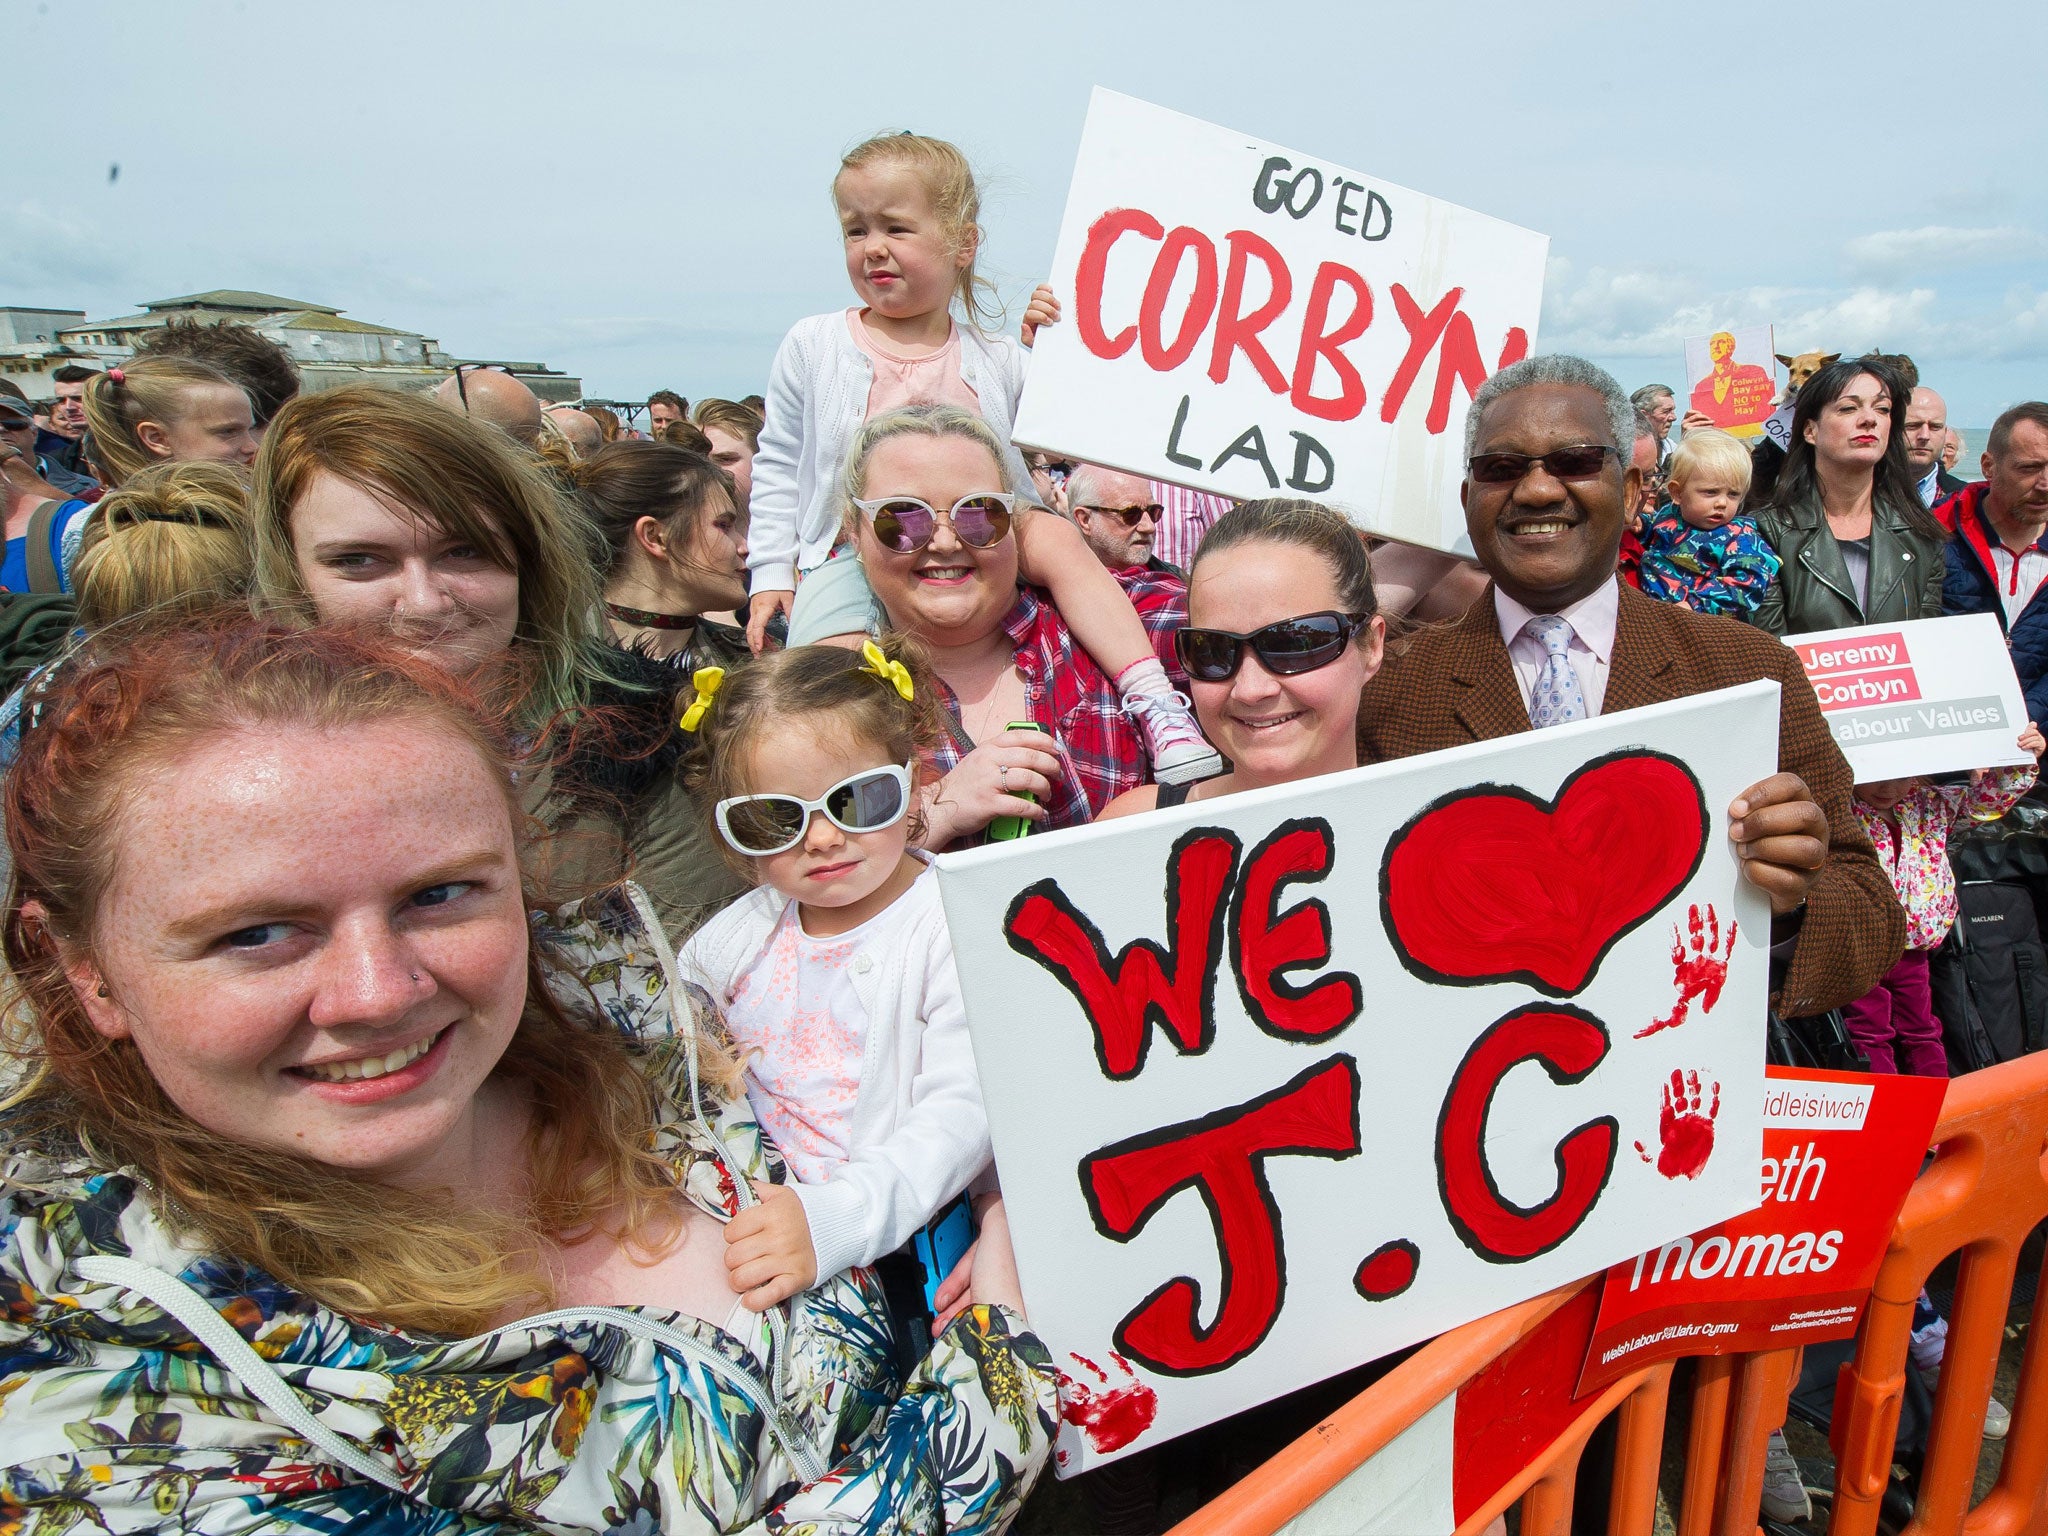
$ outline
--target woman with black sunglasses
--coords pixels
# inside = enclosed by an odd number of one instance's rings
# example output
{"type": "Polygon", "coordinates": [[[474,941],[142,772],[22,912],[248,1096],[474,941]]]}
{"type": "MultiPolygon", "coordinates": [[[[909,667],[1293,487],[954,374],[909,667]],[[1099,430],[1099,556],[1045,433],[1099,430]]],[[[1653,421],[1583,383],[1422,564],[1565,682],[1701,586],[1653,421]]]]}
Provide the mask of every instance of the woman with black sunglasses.
{"type": "Polygon", "coordinates": [[[1381,664],[1384,639],[1367,551],[1357,530],[1340,513],[1312,501],[1278,498],[1243,503],[1222,516],[1204,536],[1189,577],[1190,624],[1175,638],[1198,721],[1231,766],[1225,774],[1190,786],[1143,785],[1120,796],[1102,812],[1100,820],[1357,767],[1356,722],[1361,690],[1381,664]]]}

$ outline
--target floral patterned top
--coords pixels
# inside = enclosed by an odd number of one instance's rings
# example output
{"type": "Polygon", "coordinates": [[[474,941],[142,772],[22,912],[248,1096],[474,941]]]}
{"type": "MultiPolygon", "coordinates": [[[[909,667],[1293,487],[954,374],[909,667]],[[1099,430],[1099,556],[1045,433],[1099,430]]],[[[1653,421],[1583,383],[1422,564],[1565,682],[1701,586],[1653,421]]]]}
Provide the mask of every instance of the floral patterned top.
{"type": "Polygon", "coordinates": [[[1978,772],[1968,785],[1923,785],[1900,799],[1889,816],[1857,799],[1852,803],[1906,912],[1908,949],[1932,950],[1941,944],[1959,913],[1956,886],[1946,847],[1954,829],[1967,821],[1990,821],[2000,819],[2034,784],[2038,769],[2025,765],[1978,772]]]}
{"type": "MultiPolygon", "coordinates": [[[[93,1167],[76,1147],[13,1148],[0,1175],[0,1533],[129,1532],[675,1532],[767,1533],[1000,1532],[1044,1465],[1057,1422],[1056,1378],[1044,1348],[1007,1309],[975,1306],[956,1319],[907,1382],[899,1375],[880,1287],[861,1269],[819,1285],[767,1320],[767,1362],[712,1323],[643,1307],[565,1309],[466,1340],[413,1336],[323,1306],[240,1263],[183,1246],[128,1170],[93,1167]],[[209,1347],[137,1288],[104,1278],[124,1264],[190,1289],[237,1338],[209,1347]]],[[[695,1090],[693,1034],[678,1030],[666,945],[646,932],[644,897],[628,891],[548,931],[556,995],[605,1016],[637,1044],[664,1106],[656,1137],[685,1197],[720,1220],[735,1215],[753,1177],[781,1177],[742,1101],[695,1090]]]]}

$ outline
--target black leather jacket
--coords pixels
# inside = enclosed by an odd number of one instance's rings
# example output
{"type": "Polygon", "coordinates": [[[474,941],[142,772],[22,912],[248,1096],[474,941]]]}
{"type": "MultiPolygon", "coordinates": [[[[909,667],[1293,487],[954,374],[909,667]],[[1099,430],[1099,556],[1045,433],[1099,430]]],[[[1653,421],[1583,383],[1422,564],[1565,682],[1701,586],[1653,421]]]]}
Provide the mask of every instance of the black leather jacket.
{"type": "Polygon", "coordinates": [[[1752,624],[1780,635],[1940,617],[1945,567],[1941,540],[1914,528],[1896,510],[1880,505],[1873,512],[1870,546],[1869,601],[1860,603],[1841,550],[1817,497],[1797,507],[1774,503],[1754,510],[1760,533],[1782,560],[1781,570],[1751,619],[1752,624]]]}

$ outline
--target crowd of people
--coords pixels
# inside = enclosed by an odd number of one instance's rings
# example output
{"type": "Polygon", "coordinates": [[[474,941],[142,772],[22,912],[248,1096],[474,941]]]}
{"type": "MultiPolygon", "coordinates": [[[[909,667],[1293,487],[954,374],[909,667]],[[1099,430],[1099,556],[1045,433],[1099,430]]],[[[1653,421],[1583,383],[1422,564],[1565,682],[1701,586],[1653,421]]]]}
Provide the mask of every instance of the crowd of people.
{"type": "MultiPolygon", "coordinates": [[[[1947,837],[2025,794],[2034,770],[1858,785],[1783,634],[1979,611],[1998,617],[2034,719],[2048,703],[2048,403],[2015,405],[1990,429],[1979,481],[1954,480],[1944,405],[1899,356],[1822,359],[1787,395],[1784,441],[1745,442],[1575,357],[1534,356],[1488,378],[1467,415],[1463,500],[1474,560],[1378,543],[1313,499],[1226,500],[1011,442],[1030,346],[1061,306],[1040,288],[1013,340],[986,309],[974,174],[951,144],[896,134],[853,150],[831,181],[854,302],[792,327],[760,397],[647,400],[645,430],[600,406],[547,406],[506,370],[465,366],[423,396],[356,386],[302,396],[287,355],[244,327],[171,324],[118,367],[58,369],[48,403],[0,384],[0,678],[11,981],[0,1269],[0,1514],[52,1530],[434,1529],[999,1531],[1019,1512],[1059,1428],[1058,1372],[1026,1320],[932,855],[1233,794],[1767,678],[1781,685],[1778,770],[1722,808],[1746,878],[1770,903],[1773,1009],[1794,1019],[1840,1010],[1873,1071],[1945,1072],[1926,959],[1956,916],[1947,837]]],[[[1158,1481],[1141,1455],[1084,1479],[1099,1530],[1153,1529],[1158,1481]]]]}

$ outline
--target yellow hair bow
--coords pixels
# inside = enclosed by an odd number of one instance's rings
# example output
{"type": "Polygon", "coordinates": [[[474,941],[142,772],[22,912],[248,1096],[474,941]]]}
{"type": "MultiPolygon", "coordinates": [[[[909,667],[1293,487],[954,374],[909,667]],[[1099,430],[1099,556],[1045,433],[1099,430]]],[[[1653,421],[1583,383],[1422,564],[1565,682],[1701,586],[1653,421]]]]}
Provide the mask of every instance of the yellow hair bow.
{"type": "Polygon", "coordinates": [[[725,679],[725,669],[714,666],[698,668],[692,676],[695,692],[694,700],[681,713],[678,723],[683,732],[696,732],[725,679]]]}
{"type": "Polygon", "coordinates": [[[914,687],[910,673],[902,662],[889,659],[874,641],[863,641],[862,652],[866,665],[864,669],[892,686],[905,701],[914,700],[914,687]]]}

